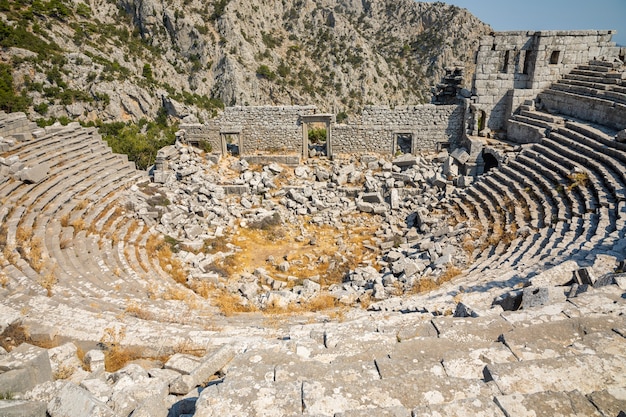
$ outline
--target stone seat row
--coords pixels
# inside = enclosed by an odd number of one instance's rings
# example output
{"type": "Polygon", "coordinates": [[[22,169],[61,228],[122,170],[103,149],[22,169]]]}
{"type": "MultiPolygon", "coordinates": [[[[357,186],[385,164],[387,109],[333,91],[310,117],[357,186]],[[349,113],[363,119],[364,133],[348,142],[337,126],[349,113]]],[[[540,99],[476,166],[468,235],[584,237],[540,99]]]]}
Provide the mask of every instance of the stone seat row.
{"type": "MultiPolygon", "coordinates": [[[[529,226],[533,230],[553,223],[546,231],[546,235],[539,238],[527,239],[529,243],[524,243],[524,239],[515,240],[508,245],[499,245],[481,256],[474,256],[478,259],[471,270],[483,270],[506,264],[513,266],[520,262],[529,263],[532,258],[538,259],[577,253],[595,242],[599,242],[615,232],[623,234],[624,219],[620,217],[616,202],[620,200],[624,187],[621,176],[614,168],[621,163],[622,153],[616,149],[613,160],[600,150],[589,149],[589,153],[574,158],[569,147],[545,137],[543,142],[523,150],[516,159],[484,176],[464,194],[464,205],[470,206],[456,209],[463,213],[473,213],[487,232],[514,222],[517,227],[529,226]],[[535,222],[531,222],[532,217],[520,215],[519,210],[506,206],[512,195],[516,197],[513,205],[525,207],[532,213],[540,215],[535,222]],[[568,176],[577,169],[588,174],[585,181],[579,184],[568,176]],[[570,162],[564,155],[572,157],[570,162]]],[[[562,130],[572,134],[568,123],[562,130]]],[[[585,130],[584,125],[578,125],[578,131],[585,130]]],[[[606,147],[595,142],[595,147],[606,147]]]]}
{"type": "MultiPolygon", "coordinates": [[[[113,294],[120,285],[145,293],[147,284],[140,279],[124,280],[124,276],[141,277],[168,277],[165,273],[136,248],[137,244],[144,246],[149,234],[142,234],[143,226],[123,215],[109,223],[108,218],[118,211],[120,191],[145,178],[146,174],[134,170],[134,165],[128,163],[126,158],[111,153],[94,129],[85,129],[73,125],[63,128],[50,128],[33,132],[31,140],[16,143],[2,156],[16,156],[25,164],[47,164],[49,168],[48,176],[39,184],[26,184],[14,179],[7,179],[0,184],[0,192],[4,201],[12,203],[4,206],[3,211],[6,220],[8,241],[14,243],[19,228],[33,229],[34,236],[43,240],[43,258],[56,263],[54,270],[59,286],[64,290],[57,293],[68,302],[74,295],[79,299],[92,298],[121,308],[126,301],[117,299],[113,294]],[[66,217],[69,225],[78,220],[89,221],[83,228],[93,224],[94,236],[71,226],[62,227],[59,221],[60,217],[66,217]],[[110,245],[103,244],[100,235],[108,235],[118,243],[110,245]],[[9,205],[15,206],[11,211],[9,205]]],[[[19,256],[12,266],[5,259],[0,263],[13,279],[35,289],[41,275],[19,256]]]]}
{"type": "MultiPolygon", "coordinates": [[[[195,405],[199,415],[262,415],[262,406],[270,401],[274,410],[281,415],[329,416],[388,415],[400,416],[423,415],[462,415],[461,410],[477,415],[579,415],[602,416],[615,415],[626,402],[622,395],[626,375],[624,327],[626,323],[618,310],[607,316],[588,312],[589,296],[582,294],[570,301],[545,307],[545,311],[533,309],[475,318],[436,317],[415,313],[407,317],[392,317],[367,324],[352,322],[303,325],[291,330],[288,340],[250,348],[235,357],[218,383],[206,386],[195,405]]],[[[618,294],[610,291],[605,294],[593,294],[597,302],[609,303],[618,294]]]]}

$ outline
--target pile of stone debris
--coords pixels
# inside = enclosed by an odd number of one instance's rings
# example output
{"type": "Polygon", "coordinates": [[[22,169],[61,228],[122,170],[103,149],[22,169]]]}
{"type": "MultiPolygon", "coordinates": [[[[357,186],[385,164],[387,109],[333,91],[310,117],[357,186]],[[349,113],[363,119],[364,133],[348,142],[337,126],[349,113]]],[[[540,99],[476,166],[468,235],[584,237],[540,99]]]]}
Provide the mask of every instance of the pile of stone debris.
{"type": "MultiPolygon", "coordinates": [[[[312,278],[288,289],[285,281],[271,276],[262,264],[230,289],[239,293],[250,303],[262,308],[268,303],[283,305],[308,300],[324,289],[344,304],[353,304],[364,299],[379,300],[411,290],[421,278],[438,279],[449,267],[467,265],[469,255],[462,250],[462,239],[472,230],[467,222],[451,222],[446,213],[436,209],[456,190],[450,175],[450,157],[446,151],[426,156],[403,155],[392,160],[371,156],[349,157],[341,160],[311,159],[295,168],[271,162],[259,166],[249,164],[245,158],[224,158],[217,163],[197,149],[177,143],[160,151],[154,183],[136,187],[132,203],[135,212],[158,231],[179,241],[184,249],[177,254],[188,268],[190,280],[204,280],[220,286],[221,279],[213,267],[215,262],[238,251],[236,246],[228,243],[226,253],[208,254],[200,251],[207,240],[227,239],[228,232],[276,217],[285,224],[298,224],[303,233],[299,238],[315,244],[315,238],[304,231],[304,223],[344,230],[355,226],[355,219],[350,215],[368,213],[379,230],[364,243],[379,256],[376,261],[358,267],[345,275],[343,283],[323,288],[312,278]]],[[[290,265],[276,265],[286,272],[290,265]]]]}

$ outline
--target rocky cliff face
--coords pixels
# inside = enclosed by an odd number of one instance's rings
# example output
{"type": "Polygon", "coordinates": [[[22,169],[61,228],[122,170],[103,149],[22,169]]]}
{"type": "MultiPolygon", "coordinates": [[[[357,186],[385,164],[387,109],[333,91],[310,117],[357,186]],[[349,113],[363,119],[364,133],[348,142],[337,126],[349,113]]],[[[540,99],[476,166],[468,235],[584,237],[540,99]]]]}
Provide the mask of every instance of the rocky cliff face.
{"type": "Polygon", "coordinates": [[[491,29],[463,9],[441,3],[421,3],[410,0],[281,0],[48,0],[30,5],[26,2],[0,3],[3,20],[0,43],[7,48],[4,61],[12,65],[14,85],[32,98],[32,116],[111,120],[136,120],[142,117],[154,117],[162,107],[170,114],[182,118],[192,114],[202,119],[209,118],[220,105],[248,105],[313,104],[328,112],[357,112],[365,104],[387,105],[423,103],[430,100],[430,89],[441,77],[445,66],[462,62],[467,68],[469,81],[478,37],[491,29]],[[23,32],[39,40],[36,49],[23,32]]]}

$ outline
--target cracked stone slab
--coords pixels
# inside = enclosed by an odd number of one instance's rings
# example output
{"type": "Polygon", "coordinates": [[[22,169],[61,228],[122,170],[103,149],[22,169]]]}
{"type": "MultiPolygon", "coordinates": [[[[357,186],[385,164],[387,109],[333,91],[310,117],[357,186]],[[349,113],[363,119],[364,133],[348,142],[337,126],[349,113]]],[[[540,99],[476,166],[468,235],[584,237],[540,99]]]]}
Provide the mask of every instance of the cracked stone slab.
{"type": "Polygon", "coordinates": [[[525,417],[546,416],[579,417],[578,416],[598,417],[602,416],[589,400],[578,391],[566,392],[555,392],[548,391],[529,394],[521,394],[517,393],[503,396],[496,396],[495,401],[505,412],[507,416],[525,417]]]}
{"type": "Polygon", "coordinates": [[[606,355],[581,355],[572,357],[563,357],[548,359],[488,365],[485,370],[485,374],[488,379],[493,379],[502,393],[506,395],[516,393],[530,394],[543,391],[569,391],[578,390],[585,394],[611,387],[620,387],[626,385],[626,362],[623,358],[606,355]]]}
{"type": "Polygon", "coordinates": [[[626,388],[622,387],[610,388],[592,393],[588,397],[589,399],[604,416],[617,416],[626,410],[626,388]]]}
{"type": "Polygon", "coordinates": [[[432,320],[441,338],[451,339],[457,342],[462,343],[481,341],[486,341],[490,342],[497,341],[500,335],[509,331],[513,328],[511,324],[498,315],[493,317],[464,318],[446,317],[438,317],[432,320]]]}
{"type": "Polygon", "coordinates": [[[413,416],[428,417],[445,417],[449,416],[464,417],[505,417],[503,411],[496,405],[491,397],[485,397],[483,398],[475,398],[456,401],[450,403],[424,406],[413,409],[413,416]]]}

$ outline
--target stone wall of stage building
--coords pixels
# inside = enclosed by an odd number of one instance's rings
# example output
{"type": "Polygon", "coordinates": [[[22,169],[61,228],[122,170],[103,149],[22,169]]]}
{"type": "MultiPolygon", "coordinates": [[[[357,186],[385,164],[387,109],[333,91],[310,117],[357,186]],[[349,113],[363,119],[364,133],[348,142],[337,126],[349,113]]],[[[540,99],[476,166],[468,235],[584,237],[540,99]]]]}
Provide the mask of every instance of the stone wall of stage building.
{"type": "Polygon", "coordinates": [[[394,144],[396,134],[412,134],[413,152],[436,150],[439,143],[459,143],[462,137],[463,129],[464,109],[463,105],[453,105],[439,106],[429,104],[423,105],[398,107],[394,108],[375,106],[368,106],[364,108],[358,123],[339,124],[332,126],[333,153],[375,153],[388,154],[396,151],[394,144]]]}
{"type": "Polygon", "coordinates": [[[222,140],[221,135],[229,135],[233,138],[238,137],[241,145],[240,154],[249,154],[258,151],[278,151],[286,153],[301,152],[303,134],[302,129],[301,116],[315,114],[316,106],[239,106],[237,107],[228,107],[216,118],[210,120],[204,124],[185,124],[180,127],[186,131],[186,140],[193,143],[202,140],[208,141],[212,146],[213,152],[220,153],[222,149],[222,140]]]}
{"type": "MultiPolygon", "coordinates": [[[[464,107],[460,105],[439,106],[428,104],[424,105],[397,107],[393,109],[386,107],[365,107],[361,115],[354,123],[342,124],[331,123],[332,154],[343,153],[372,153],[389,154],[395,151],[394,144],[395,133],[412,134],[413,151],[435,150],[440,142],[460,142],[463,130],[464,107]]],[[[222,148],[221,134],[239,134],[242,154],[252,154],[258,151],[277,151],[283,153],[300,153],[303,145],[303,128],[301,116],[315,114],[315,106],[293,106],[291,107],[238,107],[226,108],[223,114],[205,124],[185,124],[180,127],[186,131],[185,137],[188,142],[208,141],[212,146],[213,152],[220,153],[222,148]]]]}
{"type": "Polygon", "coordinates": [[[595,59],[606,60],[617,58],[620,51],[611,40],[613,31],[603,30],[590,30],[586,31],[530,31],[498,32],[482,37],[476,56],[476,69],[471,92],[477,97],[472,110],[476,112],[470,133],[477,134],[483,127],[492,130],[503,130],[507,119],[524,101],[536,97],[538,93],[549,86],[577,66],[595,59]],[[484,122],[479,126],[481,111],[484,122]]]}

